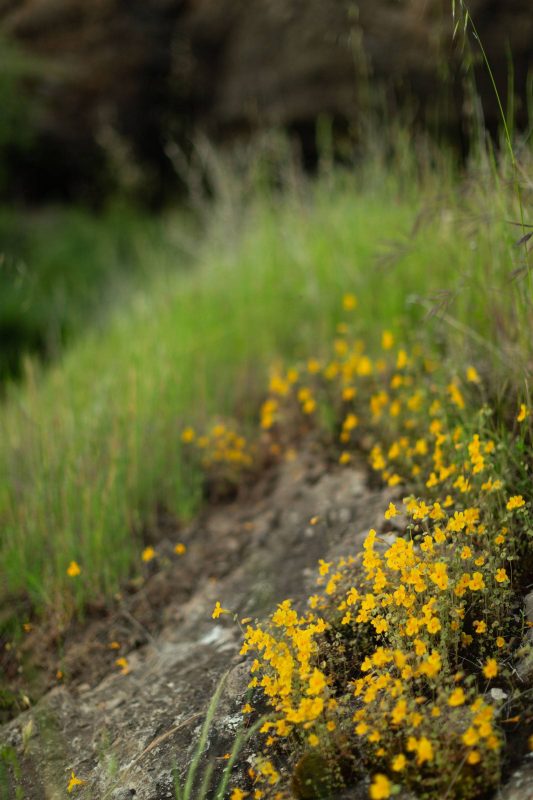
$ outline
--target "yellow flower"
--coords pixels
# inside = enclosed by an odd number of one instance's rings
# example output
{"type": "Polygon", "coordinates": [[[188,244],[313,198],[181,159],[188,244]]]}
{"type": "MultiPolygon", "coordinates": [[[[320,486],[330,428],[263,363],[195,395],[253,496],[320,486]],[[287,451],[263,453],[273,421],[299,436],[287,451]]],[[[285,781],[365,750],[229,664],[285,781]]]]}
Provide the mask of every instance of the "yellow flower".
{"type": "Polygon", "coordinates": [[[253,713],[253,707],[248,703],[246,703],[241,710],[243,714],[253,713]]]}
{"type": "Polygon", "coordinates": [[[467,381],[474,383],[479,383],[480,379],[479,375],[477,371],[474,366],[470,366],[467,368],[466,375],[467,381]]]}
{"type": "Polygon", "coordinates": [[[195,434],[194,430],[190,427],[186,427],[183,431],[181,435],[182,442],[187,443],[191,443],[195,438],[195,434]]]}
{"type": "Polygon", "coordinates": [[[402,348],[398,353],[396,365],[397,369],[402,369],[408,365],[409,361],[407,354],[402,348]]]}
{"type": "Polygon", "coordinates": [[[248,793],[236,787],[237,788],[234,788],[231,795],[230,800],[244,800],[244,798],[248,796],[248,793]]]}
{"type": "Polygon", "coordinates": [[[530,411],[526,405],[522,403],[520,406],[520,409],[518,414],[516,418],[518,422],[523,422],[529,416],[530,412],[530,411]]]}
{"type": "Polygon", "coordinates": [[[393,760],[391,766],[393,771],[398,772],[402,771],[406,767],[407,760],[404,754],[398,754],[393,760]]]}
{"type": "Polygon", "coordinates": [[[391,794],[391,783],[385,775],[381,774],[376,774],[370,787],[369,793],[371,800],[387,800],[391,794]]]}
{"type": "Polygon", "coordinates": [[[186,550],[186,546],[182,543],[177,543],[174,548],[174,552],[178,555],[182,555],[185,554],[186,550]]]}
{"type": "Polygon", "coordinates": [[[492,678],[496,677],[498,673],[498,664],[494,658],[488,658],[483,668],[483,673],[486,678],[490,680],[492,678]]]}
{"type": "Polygon", "coordinates": [[[344,295],[342,303],[344,310],[348,311],[352,311],[356,308],[358,303],[357,299],[355,295],[350,293],[344,295]]]}
{"type": "Polygon", "coordinates": [[[467,758],[467,763],[471,765],[474,765],[480,762],[481,758],[480,753],[474,750],[469,753],[469,754],[467,758]]]}
{"type": "Polygon", "coordinates": [[[505,639],[502,637],[500,636],[496,638],[496,646],[499,648],[503,648],[505,645],[505,639]]]}
{"type": "Polygon", "coordinates": [[[81,571],[80,567],[76,561],[71,561],[68,567],[66,572],[69,577],[76,577],[76,576],[80,575],[81,571]]]}
{"type": "Polygon", "coordinates": [[[525,505],[525,501],[521,495],[517,495],[509,498],[506,506],[507,510],[511,511],[522,507],[525,505]]]}
{"type": "Polygon", "coordinates": [[[389,519],[393,518],[398,515],[398,511],[395,505],[391,502],[390,502],[387,510],[384,515],[385,519],[389,519]]]}
{"type": "Polygon", "coordinates": [[[311,747],[317,747],[319,743],[319,739],[317,735],[313,733],[308,737],[308,741],[311,747]]]}
{"type": "Polygon", "coordinates": [[[436,634],[441,628],[441,623],[437,617],[430,617],[426,623],[426,628],[428,632],[432,634],[436,634]]]}
{"type": "Polygon", "coordinates": [[[453,691],[448,700],[448,705],[452,707],[456,707],[464,704],[466,699],[463,689],[460,686],[453,691]]]}
{"type": "Polygon", "coordinates": [[[129,673],[130,671],[129,665],[127,660],[125,657],[121,657],[117,659],[116,658],[115,665],[120,668],[121,672],[121,674],[125,675],[129,673]]]}
{"type": "Polygon", "coordinates": [[[447,388],[448,394],[452,403],[460,409],[465,409],[465,402],[461,393],[458,387],[455,383],[450,383],[447,388]]]}
{"type": "Polygon", "coordinates": [[[80,779],[75,775],[74,771],[71,772],[71,777],[67,786],[67,792],[70,793],[73,791],[76,786],[82,785],[86,783],[85,781],[80,779]]]}
{"type": "Polygon", "coordinates": [[[462,740],[465,745],[470,747],[476,744],[479,740],[479,735],[473,727],[469,727],[466,731],[462,736],[462,740]]]}
{"type": "Polygon", "coordinates": [[[317,695],[321,693],[326,686],[326,680],[324,675],[319,669],[315,668],[309,680],[309,685],[307,691],[308,695],[317,695]]]}
{"type": "Polygon", "coordinates": [[[229,610],[222,608],[220,603],[218,600],[215,605],[215,607],[212,613],[212,617],[213,619],[217,619],[219,617],[223,614],[228,614],[232,613],[229,610]]]}
{"type": "Polygon", "coordinates": [[[142,561],[144,562],[148,562],[154,559],[154,558],[156,554],[154,548],[150,546],[148,546],[143,550],[142,555],[142,561]]]}
{"type": "Polygon", "coordinates": [[[385,330],[382,334],[382,348],[385,350],[389,350],[393,347],[394,343],[394,337],[390,331],[385,330]]]}
{"type": "Polygon", "coordinates": [[[432,761],[434,756],[433,748],[431,743],[426,737],[422,737],[418,742],[417,751],[417,764],[420,765],[427,761],[432,761]]]}
{"type": "Polygon", "coordinates": [[[343,465],[347,464],[351,461],[351,457],[349,453],[345,451],[340,455],[339,459],[339,463],[343,465]]]}
{"type": "Polygon", "coordinates": [[[473,591],[481,590],[485,588],[485,584],[484,582],[482,573],[478,572],[474,572],[471,578],[468,583],[468,587],[473,591]]]}
{"type": "Polygon", "coordinates": [[[505,568],[499,568],[501,569],[497,569],[495,576],[495,580],[500,583],[503,583],[508,581],[509,579],[506,572],[505,568]]]}

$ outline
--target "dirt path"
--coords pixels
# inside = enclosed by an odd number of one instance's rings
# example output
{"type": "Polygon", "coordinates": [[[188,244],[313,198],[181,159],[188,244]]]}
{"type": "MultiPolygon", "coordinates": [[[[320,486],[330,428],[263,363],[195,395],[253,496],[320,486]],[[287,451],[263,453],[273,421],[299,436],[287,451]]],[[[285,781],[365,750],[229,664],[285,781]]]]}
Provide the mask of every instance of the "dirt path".
{"type": "MultiPolygon", "coordinates": [[[[382,527],[383,512],[391,498],[391,491],[369,489],[365,466],[342,470],[327,464],[322,453],[307,448],[294,461],[284,464],[259,491],[243,502],[209,511],[179,537],[188,543],[187,555],[169,569],[153,574],[144,591],[115,609],[112,615],[89,626],[64,656],[74,677],[68,685],[52,688],[36,705],[0,730],[0,744],[15,750],[20,771],[17,779],[12,778],[7,797],[37,800],[64,798],[72,769],[85,783],[76,787],[74,796],[99,800],[161,800],[174,797],[173,768],[183,775],[189,764],[209,701],[223,673],[230,671],[208,741],[208,757],[225,764],[223,757],[232,747],[248,678],[248,666],[240,655],[240,631],[228,616],[216,622],[210,616],[216,600],[242,617],[264,617],[286,596],[300,602],[312,591],[318,559],[356,552],[370,527],[382,527]],[[131,671],[124,675],[118,670],[105,644],[120,634],[132,649],[125,654],[131,671]]],[[[533,777],[525,771],[500,796],[506,800],[526,800],[533,797],[533,777]]],[[[352,798],[367,797],[367,787],[361,784],[346,796],[352,798]]]]}

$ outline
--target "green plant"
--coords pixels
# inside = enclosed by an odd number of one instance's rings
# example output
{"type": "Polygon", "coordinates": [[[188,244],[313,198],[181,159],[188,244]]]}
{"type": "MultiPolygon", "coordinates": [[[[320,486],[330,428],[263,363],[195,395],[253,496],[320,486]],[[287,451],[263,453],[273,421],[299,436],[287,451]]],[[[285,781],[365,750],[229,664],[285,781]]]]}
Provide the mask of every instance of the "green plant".
{"type": "Polygon", "coordinates": [[[219,682],[209,704],[195,749],[191,761],[184,778],[180,778],[176,770],[174,779],[176,800],[201,800],[205,800],[209,797],[215,800],[225,800],[233,766],[243,747],[250,738],[254,735],[264,722],[263,718],[245,730],[241,728],[236,735],[229,757],[216,786],[211,785],[216,762],[212,760],[203,766],[203,775],[198,787],[196,779],[198,770],[203,756],[213,720],[218,707],[228,674],[227,672],[219,682]]]}

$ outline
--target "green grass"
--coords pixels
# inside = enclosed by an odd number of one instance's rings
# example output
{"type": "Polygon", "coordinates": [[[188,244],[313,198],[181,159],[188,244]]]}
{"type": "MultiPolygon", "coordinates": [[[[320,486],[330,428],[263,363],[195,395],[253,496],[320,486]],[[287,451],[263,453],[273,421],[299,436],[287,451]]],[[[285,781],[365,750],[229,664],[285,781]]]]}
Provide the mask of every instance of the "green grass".
{"type": "Polygon", "coordinates": [[[24,354],[31,352],[48,359],[55,357],[87,327],[102,324],[111,308],[147,279],[145,249],[157,252],[163,241],[165,259],[179,265],[188,262],[188,247],[184,220],[178,224],[175,218],[172,223],[173,235],[167,230],[165,218],[153,218],[120,204],[115,204],[97,214],[74,208],[57,207],[22,213],[14,208],[0,208],[0,338],[2,342],[0,353],[0,383],[20,371],[24,354]]]}
{"type": "MultiPolygon", "coordinates": [[[[111,595],[127,576],[138,569],[143,533],[154,524],[156,509],[162,506],[179,516],[191,515],[199,503],[200,476],[183,467],[179,433],[184,424],[201,424],[216,415],[236,415],[246,427],[252,423],[270,363],[278,357],[297,359],[319,354],[329,341],[340,318],[340,298],[349,290],[359,297],[357,320],[366,341],[376,342],[384,326],[411,337],[416,334],[461,365],[473,361],[492,374],[495,393],[522,388],[532,350],[528,269],[512,281],[512,272],[529,257],[511,244],[521,233],[506,221],[517,219],[517,203],[504,166],[499,171],[486,159],[461,181],[448,166],[424,167],[403,150],[393,164],[372,156],[363,170],[325,174],[312,184],[302,180],[276,194],[264,191],[254,199],[213,208],[213,219],[197,247],[197,267],[185,273],[164,268],[173,258],[171,220],[166,220],[167,237],[154,245],[141,229],[133,240],[142,257],[144,273],[155,275],[108,323],[79,339],[58,363],[44,370],[29,363],[23,385],[11,388],[0,410],[0,505],[2,604],[17,610],[28,598],[39,611],[71,612],[90,599],[111,595]],[[81,565],[82,575],[73,581],[65,573],[71,558],[81,565]],[[428,309],[445,299],[445,313],[428,317],[428,309]]],[[[524,180],[523,195],[532,189],[524,180]]]]}

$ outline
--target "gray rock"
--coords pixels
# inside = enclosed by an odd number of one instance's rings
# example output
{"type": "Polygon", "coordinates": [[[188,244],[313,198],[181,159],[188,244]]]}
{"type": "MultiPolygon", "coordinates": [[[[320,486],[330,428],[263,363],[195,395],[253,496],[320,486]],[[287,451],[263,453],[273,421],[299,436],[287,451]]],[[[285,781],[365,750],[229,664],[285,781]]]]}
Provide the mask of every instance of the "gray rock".
{"type": "Polygon", "coordinates": [[[118,788],[113,790],[111,794],[111,800],[129,800],[136,795],[136,791],[134,789],[118,788]]]}
{"type": "Polygon", "coordinates": [[[523,766],[514,773],[504,787],[499,790],[496,796],[496,800],[532,800],[533,796],[533,757],[529,756],[523,766]]]}

